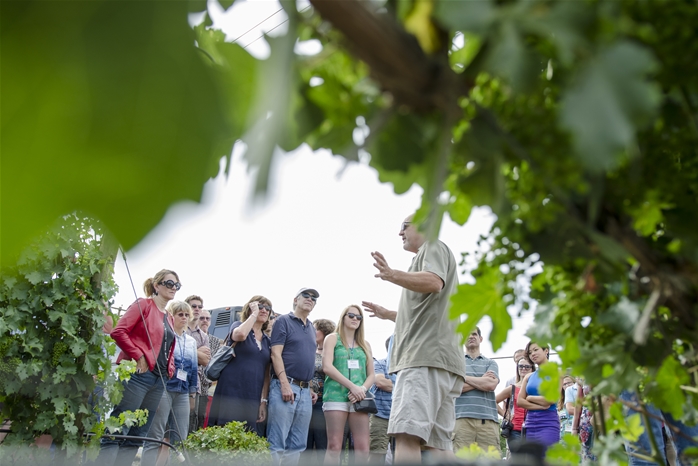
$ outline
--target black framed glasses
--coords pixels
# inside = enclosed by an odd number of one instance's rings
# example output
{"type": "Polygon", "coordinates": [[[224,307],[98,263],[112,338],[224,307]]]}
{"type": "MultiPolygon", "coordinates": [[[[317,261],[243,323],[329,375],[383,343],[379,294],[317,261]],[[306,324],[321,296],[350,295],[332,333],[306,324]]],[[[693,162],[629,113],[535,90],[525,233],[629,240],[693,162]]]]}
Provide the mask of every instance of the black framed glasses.
{"type": "Polygon", "coordinates": [[[171,280],[165,280],[167,281],[162,281],[158,284],[163,285],[169,289],[173,289],[173,288],[178,291],[181,287],[181,283],[179,282],[175,282],[171,280]]]}
{"type": "Polygon", "coordinates": [[[271,321],[277,318],[277,315],[275,314],[270,313],[269,318],[270,322],[271,321]]]}
{"type": "Polygon", "coordinates": [[[180,312],[175,315],[178,317],[186,317],[188,319],[190,315],[189,313],[181,312],[180,312]]]}
{"type": "Polygon", "coordinates": [[[533,369],[533,366],[531,365],[518,365],[519,370],[529,370],[533,369]]]}
{"type": "Polygon", "coordinates": [[[190,307],[193,309],[203,309],[203,305],[194,304],[190,304],[190,307]]]}
{"type": "Polygon", "coordinates": [[[315,302],[317,301],[317,297],[309,293],[305,292],[304,292],[300,294],[302,297],[307,299],[308,298],[312,299],[313,302],[315,302]]]}
{"type": "Polygon", "coordinates": [[[354,318],[360,321],[363,319],[363,316],[358,314],[352,313],[348,313],[345,315],[351,319],[355,319],[354,318]]]}
{"type": "Polygon", "coordinates": [[[401,228],[400,231],[403,232],[406,230],[407,226],[408,226],[413,222],[410,222],[406,221],[401,224],[401,228]]]}
{"type": "Polygon", "coordinates": [[[210,321],[211,319],[211,318],[209,315],[208,317],[200,316],[198,319],[202,321],[210,321]]]}

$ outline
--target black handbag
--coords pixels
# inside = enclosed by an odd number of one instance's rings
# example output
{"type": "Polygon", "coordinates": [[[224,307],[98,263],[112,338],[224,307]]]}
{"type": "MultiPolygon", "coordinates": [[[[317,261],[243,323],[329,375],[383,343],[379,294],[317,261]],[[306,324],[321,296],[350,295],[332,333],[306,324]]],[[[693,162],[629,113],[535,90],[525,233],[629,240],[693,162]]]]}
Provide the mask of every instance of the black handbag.
{"type": "Polygon", "coordinates": [[[217,352],[212,356],[207,366],[205,367],[204,372],[205,377],[212,381],[217,381],[225,367],[236,357],[235,351],[234,349],[238,342],[234,342],[230,345],[227,344],[232,340],[232,333],[227,336],[223,346],[221,346],[217,352]]]}
{"type": "Polygon", "coordinates": [[[354,403],[354,408],[355,412],[366,413],[371,414],[375,414],[378,412],[377,407],[374,396],[367,394],[367,396],[361,401],[354,403]]]}

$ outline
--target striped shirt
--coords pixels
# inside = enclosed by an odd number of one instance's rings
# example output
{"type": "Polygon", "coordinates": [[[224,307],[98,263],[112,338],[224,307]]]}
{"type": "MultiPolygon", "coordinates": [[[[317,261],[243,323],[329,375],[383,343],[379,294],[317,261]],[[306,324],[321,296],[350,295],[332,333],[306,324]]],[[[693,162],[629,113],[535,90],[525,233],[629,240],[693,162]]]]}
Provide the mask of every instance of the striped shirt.
{"type": "MultiPolygon", "coordinates": [[[[498,416],[494,391],[484,392],[480,390],[474,389],[460,395],[456,400],[455,404],[456,418],[488,419],[498,422],[498,416]]],[[[473,377],[482,377],[486,372],[490,371],[494,373],[499,377],[497,363],[491,359],[481,355],[474,359],[465,354],[466,366],[466,375],[473,377]]]]}

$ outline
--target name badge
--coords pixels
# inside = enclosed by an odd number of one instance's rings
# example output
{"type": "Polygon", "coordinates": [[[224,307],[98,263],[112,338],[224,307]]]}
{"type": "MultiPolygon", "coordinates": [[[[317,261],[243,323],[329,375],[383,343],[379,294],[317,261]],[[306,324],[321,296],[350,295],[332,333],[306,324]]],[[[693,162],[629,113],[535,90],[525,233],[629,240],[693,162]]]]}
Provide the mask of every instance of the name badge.
{"type": "Polygon", "coordinates": [[[177,379],[184,381],[188,380],[187,379],[187,372],[182,369],[178,369],[176,375],[177,379]]]}
{"type": "Polygon", "coordinates": [[[359,369],[359,360],[351,359],[353,360],[348,360],[348,368],[351,369],[359,369]]]}

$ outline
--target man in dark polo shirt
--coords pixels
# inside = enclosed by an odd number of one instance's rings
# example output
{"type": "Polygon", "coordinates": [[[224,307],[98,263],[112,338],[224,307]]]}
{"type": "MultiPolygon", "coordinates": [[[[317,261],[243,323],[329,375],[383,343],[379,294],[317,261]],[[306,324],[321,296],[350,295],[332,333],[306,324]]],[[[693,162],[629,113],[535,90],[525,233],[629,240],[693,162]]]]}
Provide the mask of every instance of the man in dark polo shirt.
{"type": "Polygon", "coordinates": [[[306,449],[308,430],[312,412],[312,405],[318,396],[309,389],[309,382],[314,376],[316,343],[316,332],[308,316],[315,306],[319,293],[313,288],[301,288],[294,299],[294,311],[288,314],[279,316],[275,321],[271,336],[272,378],[270,385],[269,396],[267,435],[274,465],[297,465],[300,453],[306,449]]]}

